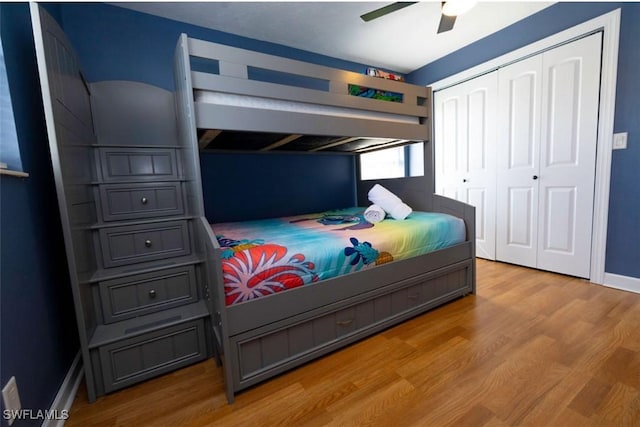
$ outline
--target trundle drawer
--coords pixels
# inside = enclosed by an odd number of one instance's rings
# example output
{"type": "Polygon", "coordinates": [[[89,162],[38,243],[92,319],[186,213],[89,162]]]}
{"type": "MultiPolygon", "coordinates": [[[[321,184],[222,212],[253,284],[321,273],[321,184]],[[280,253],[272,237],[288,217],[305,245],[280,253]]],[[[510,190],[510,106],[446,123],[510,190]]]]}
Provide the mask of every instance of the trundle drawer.
{"type": "Polygon", "coordinates": [[[193,266],[187,266],[163,270],[151,273],[133,276],[101,282],[99,284],[101,304],[105,323],[110,323],[190,303],[197,300],[195,270],[193,266]]]}
{"type": "Polygon", "coordinates": [[[104,221],[109,221],[155,217],[175,215],[179,215],[184,213],[181,185],[178,181],[168,183],[109,184],[100,186],[100,196],[104,221]]]}
{"type": "Polygon", "coordinates": [[[203,320],[198,320],[159,330],[143,335],[109,344],[99,348],[99,353],[104,383],[105,392],[110,392],[118,389],[182,367],[205,358],[207,354],[203,320]]]}
{"type": "Polygon", "coordinates": [[[102,177],[104,181],[126,181],[163,180],[178,179],[178,174],[176,156],[176,151],[173,149],[157,148],[110,148],[101,148],[99,152],[102,171],[102,177]]]}
{"type": "Polygon", "coordinates": [[[170,221],[160,223],[104,228],[100,229],[100,242],[104,264],[106,268],[172,257],[187,255],[191,253],[187,221],[170,221]]]}
{"type": "Polygon", "coordinates": [[[350,342],[368,335],[374,330],[381,330],[420,312],[463,293],[471,290],[469,264],[463,267],[435,277],[418,279],[412,284],[326,314],[272,331],[259,334],[252,332],[242,334],[232,339],[232,346],[237,353],[238,369],[234,374],[240,384],[249,385],[259,381],[261,376],[274,371],[283,371],[313,358],[320,354],[339,348],[350,342]]]}

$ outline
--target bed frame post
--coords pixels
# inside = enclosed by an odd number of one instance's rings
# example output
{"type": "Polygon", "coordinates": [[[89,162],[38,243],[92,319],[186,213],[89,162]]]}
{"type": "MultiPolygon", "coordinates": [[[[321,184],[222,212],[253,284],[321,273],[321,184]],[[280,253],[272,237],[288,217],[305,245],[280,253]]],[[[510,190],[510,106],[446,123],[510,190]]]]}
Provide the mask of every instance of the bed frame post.
{"type": "Polygon", "coordinates": [[[192,88],[188,37],[183,33],[177,43],[174,66],[176,113],[178,117],[178,129],[179,141],[185,161],[188,166],[185,175],[188,181],[187,192],[188,203],[192,206],[192,212],[199,216],[198,226],[194,230],[197,240],[203,242],[205,246],[208,306],[210,311],[215,347],[214,352],[217,362],[222,364],[227,398],[230,404],[234,401],[234,396],[232,370],[232,364],[223,362],[229,347],[229,340],[220,255],[220,248],[205,216],[199,159],[197,132],[195,118],[192,88]]]}

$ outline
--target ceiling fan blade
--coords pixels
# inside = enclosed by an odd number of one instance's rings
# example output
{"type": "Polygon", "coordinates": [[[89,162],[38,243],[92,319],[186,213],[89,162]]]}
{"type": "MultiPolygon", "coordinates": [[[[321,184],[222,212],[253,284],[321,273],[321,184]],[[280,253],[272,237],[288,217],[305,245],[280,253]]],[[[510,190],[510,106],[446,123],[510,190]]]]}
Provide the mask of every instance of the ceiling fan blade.
{"type": "Polygon", "coordinates": [[[368,22],[372,20],[376,19],[393,12],[404,8],[418,2],[396,2],[370,12],[364,14],[360,16],[363,21],[368,22]]]}
{"type": "Polygon", "coordinates": [[[452,30],[456,20],[456,16],[449,16],[442,14],[441,17],[438,28],[437,32],[438,34],[444,32],[452,30]]]}

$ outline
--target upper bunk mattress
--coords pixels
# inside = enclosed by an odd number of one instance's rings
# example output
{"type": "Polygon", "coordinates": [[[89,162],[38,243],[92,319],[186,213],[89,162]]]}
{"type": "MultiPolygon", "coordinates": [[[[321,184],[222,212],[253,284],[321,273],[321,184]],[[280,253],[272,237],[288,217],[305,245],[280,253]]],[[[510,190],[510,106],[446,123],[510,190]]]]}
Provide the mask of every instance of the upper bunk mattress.
{"type": "Polygon", "coordinates": [[[233,305],[301,286],[313,284],[323,280],[374,267],[385,263],[409,258],[445,248],[465,241],[465,225],[462,219],[446,214],[430,212],[413,212],[403,221],[388,218],[373,225],[364,219],[364,208],[356,207],[320,213],[253,221],[211,224],[222,251],[222,267],[227,305],[233,305]]]}

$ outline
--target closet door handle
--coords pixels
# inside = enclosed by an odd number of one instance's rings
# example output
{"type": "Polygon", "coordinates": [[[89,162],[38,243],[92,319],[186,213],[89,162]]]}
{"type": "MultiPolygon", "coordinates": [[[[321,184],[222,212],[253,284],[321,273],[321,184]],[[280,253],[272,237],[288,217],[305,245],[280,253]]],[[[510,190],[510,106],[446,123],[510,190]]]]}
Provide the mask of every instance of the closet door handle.
{"type": "Polygon", "coordinates": [[[538,178],[537,174],[536,176],[535,174],[533,177],[533,180],[537,180],[538,178]]]}
{"type": "Polygon", "coordinates": [[[146,197],[142,197],[140,200],[141,204],[146,205],[148,203],[148,199],[146,197]]]}
{"type": "Polygon", "coordinates": [[[147,239],[144,243],[147,248],[151,247],[152,245],[152,244],[151,240],[147,239]]]}

